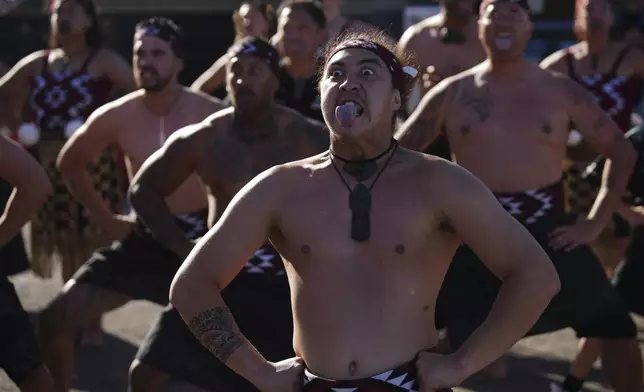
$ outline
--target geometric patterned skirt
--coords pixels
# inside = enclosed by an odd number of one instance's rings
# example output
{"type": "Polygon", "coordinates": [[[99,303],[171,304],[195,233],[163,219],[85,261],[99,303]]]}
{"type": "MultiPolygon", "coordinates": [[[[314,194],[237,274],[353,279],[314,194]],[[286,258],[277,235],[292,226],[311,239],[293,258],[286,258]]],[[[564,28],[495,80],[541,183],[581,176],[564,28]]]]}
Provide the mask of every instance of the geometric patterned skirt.
{"type": "MultiPolygon", "coordinates": [[[[43,278],[50,278],[53,273],[53,262],[56,255],[62,260],[86,260],[96,248],[108,245],[110,242],[105,232],[83,206],[72,197],[56,166],[56,159],[65,141],[41,141],[37,149],[41,165],[45,168],[54,190],[31,222],[31,268],[35,274],[43,278]]],[[[108,146],[96,160],[87,167],[95,188],[113,213],[122,213],[125,205],[126,181],[119,164],[117,150],[108,146]]]]}

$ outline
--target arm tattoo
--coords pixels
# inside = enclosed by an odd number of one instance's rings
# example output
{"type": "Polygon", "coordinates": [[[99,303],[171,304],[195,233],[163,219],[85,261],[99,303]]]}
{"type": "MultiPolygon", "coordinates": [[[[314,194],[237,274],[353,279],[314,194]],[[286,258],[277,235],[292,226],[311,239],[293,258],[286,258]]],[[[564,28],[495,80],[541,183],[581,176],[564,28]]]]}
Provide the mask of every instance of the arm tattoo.
{"type": "Polygon", "coordinates": [[[189,321],[188,326],[192,332],[202,344],[222,362],[226,363],[235,350],[245,344],[245,340],[241,334],[233,330],[234,320],[229,308],[223,307],[218,307],[201,312],[189,321]]]}

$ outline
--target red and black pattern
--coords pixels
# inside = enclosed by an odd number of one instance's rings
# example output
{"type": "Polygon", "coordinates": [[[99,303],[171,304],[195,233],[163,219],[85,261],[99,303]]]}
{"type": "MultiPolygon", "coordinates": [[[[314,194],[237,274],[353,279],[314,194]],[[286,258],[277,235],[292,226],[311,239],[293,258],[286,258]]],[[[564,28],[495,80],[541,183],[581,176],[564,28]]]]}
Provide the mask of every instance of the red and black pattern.
{"type": "Polygon", "coordinates": [[[391,73],[394,87],[402,93],[406,93],[410,80],[414,78],[417,74],[417,70],[411,67],[403,67],[397,57],[389,50],[383,46],[372,41],[360,39],[351,39],[342,42],[331,51],[329,53],[325,60],[325,64],[337,53],[340,51],[354,48],[367,50],[377,55],[385,64],[391,73]]]}
{"type": "Polygon", "coordinates": [[[108,101],[112,86],[111,81],[105,77],[96,78],[87,72],[87,68],[96,53],[92,53],[78,71],[67,68],[59,72],[54,72],[49,69],[47,57],[43,60],[43,70],[32,79],[27,116],[28,120],[38,126],[41,131],[42,140],[63,139],[65,126],[69,123],[76,120],[85,121],[91,113],[108,101]]]}
{"type": "MultiPolygon", "coordinates": [[[[56,253],[62,257],[86,258],[94,248],[107,245],[105,232],[90,216],[88,212],[69,192],[56,166],[56,159],[65,141],[64,132],[66,124],[77,120],[83,122],[90,116],[93,111],[107,102],[112,88],[112,82],[105,77],[97,78],[88,73],[87,68],[95,54],[91,54],[78,71],[67,69],[56,73],[49,68],[47,56],[43,59],[42,71],[32,79],[25,121],[34,123],[41,131],[41,140],[34,148],[34,152],[45,169],[53,186],[54,190],[41,208],[32,222],[32,270],[42,277],[50,277],[52,273],[52,256],[56,253]]],[[[124,179],[118,163],[118,154],[112,146],[105,150],[96,160],[88,165],[88,170],[93,180],[95,188],[113,212],[121,214],[125,200],[124,179]]]]}
{"type": "Polygon", "coordinates": [[[516,219],[524,225],[533,225],[539,223],[544,219],[548,222],[553,217],[557,218],[565,214],[565,193],[563,179],[554,184],[542,188],[516,193],[495,193],[495,195],[503,207],[516,219]]]}
{"type": "Polygon", "coordinates": [[[377,375],[363,379],[342,381],[325,379],[316,376],[305,369],[303,392],[415,392],[419,391],[419,385],[417,379],[417,372],[414,363],[408,363],[395,369],[383,372],[377,375]]]}
{"type": "Polygon", "coordinates": [[[577,75],[574,69],[574,57],[569,48],[566,54],[566,60],[569,77],[576,81],[592,94],[593,94],[599,105],[617,124],[624,133],[628,131],[631,127],[631,116],[635,108],[641,99],[644,82],[640,77],[619,75],[617,71],[630,50],[628,46],[622,49],[618,55],[613,65],[609,71],[605,73],[596,73],[585,75],[577,75]]]}

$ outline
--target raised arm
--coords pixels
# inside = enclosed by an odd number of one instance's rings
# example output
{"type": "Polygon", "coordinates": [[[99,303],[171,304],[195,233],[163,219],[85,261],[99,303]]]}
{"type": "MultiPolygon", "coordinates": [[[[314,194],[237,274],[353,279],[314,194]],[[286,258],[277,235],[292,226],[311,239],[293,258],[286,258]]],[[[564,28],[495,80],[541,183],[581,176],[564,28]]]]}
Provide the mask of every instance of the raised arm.
{"type": "Polygon", "coordinates": [[[30,86],[30,78],[34,65],[41,61],[46,61],[46,51],[37,51],[23,58],[0,79],[0,123],[4,124],[10,129],[15,131],[19,128],[21,121],[16,112],[23,104],[30,86]]]}
{"type": "Polygon", "coordinates": [[[596,151],[607,158],[603,174],[602,186],[587,219],[595,224],[594,234],[598,235],[609,222],[613,213],[625,192],[628,180],[632,172],[636,159],[635,151],[614,122],[596,103],[594,97],[574,81],[562,75],[562,82],[569,99],[569,111],[571,120],[583,137],[596,151]]]}
{"type": "Polygon", "coordinates": [[[566,58],[567,55],[565,50],[561,49],[551,54],[543,60],[541,61],[540,66],[541,68],[557,72],[564,74],[567,74],[569,70],[567,69],[566,58]]]}
{"type": "Polygon", "coordinates": [[[455,164],[444,162],[445,168],[441,175],[442,181],[441,186],[444,197],[441,210],[453,229],[495,275],[504,282],[487,319],[456,352],[456,356],[468,375],[474,374],[501,356],[526,334],[531,329],[559,289],[559,279],[556,271],[545,252],[528,231],[506,212],[488,188],[470,173],[455,164]]]}
{"type": "Polygon", "coordinates": [[[191,86],[191,90],[200,91],[210,94],[213,92],[225,82],[226,74],[225,67],[229,59],[228,55],[224,54],[213,63],[212,66],[196,79],[191,86]]]}
{"type": "Polygon", "coordinates": [[[192,241],[187,238],[182,230],[177,224],[166,202],[167,198],[186,181],[195,170],[203,154],[203,133],[210,131],[210,126],[202,124],[196,124],[184,128],[171,135],[162,148],[158,150],[146,160],[132,180],[128,193],[130,202],[139,217],[160,241],[183,259],[187,257],[194,245],[192,241]]]}
{"type": "Polygon", "coordinates": [[[280,196],[278,179],[280,168],[276,167],[264,172],[249,183],[235,196],[217,223],[198,243],[178,271],[171,286],[170,299],[193,333],[210,352],[236,372],[259,388],[265,373],[270,370],[270,365],[240,332],[229,309],[225,305],[220,293],[239,272],[246,262],[265,241],[274,223],[274,208],[280,196]]]}
{"type": "Polygon", "coordinates": [[[438,84],[425,94],[417,108],[412,113],[402,126],[395,136],[402,147],[418,151],[423,151],[444,131],[445,125],[450,79],[448,78],[438,84]]]}
{"type": "Polygon", "coordinates": [[[127,228],[118,224],[119,219],[115,216],[94,186],[93,181],[87,169],[87,164],[93,162],[106,147],[117,142],[117,133],[119,128],[117,108],[113,108],[111,103],[96,110],[87,120],[82,127],[78,129],[63,147],[59,154],[57,162],[62,178],[66,183],[72,195],[83,204],[104,229],[116,240],[120,240],[126,234],[127,228]]]}
{"type": "Polygon", "coordinates": [[[16,143],[0,135],[0,177],[4,179],[15,188],[8,201],[3,214],[0,218],[0,247],[19,233],[21,229],[46,199],[52,188],[47,175],[41,166],[29,153],[16,143]]]}

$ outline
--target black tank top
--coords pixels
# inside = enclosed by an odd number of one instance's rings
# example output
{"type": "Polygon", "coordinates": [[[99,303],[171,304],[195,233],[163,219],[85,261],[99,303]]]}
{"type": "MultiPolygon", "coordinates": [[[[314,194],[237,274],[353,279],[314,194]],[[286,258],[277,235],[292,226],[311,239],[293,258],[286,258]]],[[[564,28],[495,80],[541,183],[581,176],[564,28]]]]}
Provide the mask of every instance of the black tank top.
{"type": "Polygon", "coordinates": [[[106,77],[96,77],[88,73],[88,67],[98,51],[94,51],[88,57],[78,71],[67,68],[58,72],[50,71],[48,58],[50,53],[45,56],[41,72],[33,77],[29,95],[27,120],[34,123],[41,129],[41,139],[56,139],[63,138],[65,126],[70,122],[76,120],[85,121],[92,112],[107,102],[113,86],[111,81],[106,77]]]}

